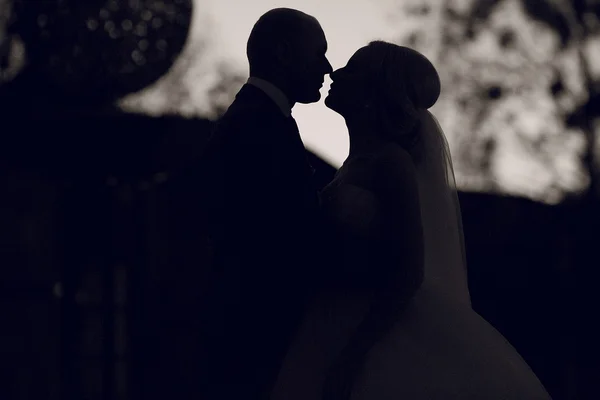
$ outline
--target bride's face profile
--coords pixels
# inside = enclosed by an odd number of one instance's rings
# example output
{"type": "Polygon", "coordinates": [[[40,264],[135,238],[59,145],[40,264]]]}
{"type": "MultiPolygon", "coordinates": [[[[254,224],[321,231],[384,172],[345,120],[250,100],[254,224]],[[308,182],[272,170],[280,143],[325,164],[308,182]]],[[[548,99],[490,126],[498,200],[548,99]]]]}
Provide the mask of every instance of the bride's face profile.
{"type": "Polygon", "coordinates": [[[367,47],[363,47],[354,53],[345,66],[331,73],[330,77],[332,81],[328,95],[325,99],[325,105],[345,118],[363,110],[366,104],[370,101],[372,94],[372,76],[375,71],[371,71],[372,67],[371,53],[367,47]]]}

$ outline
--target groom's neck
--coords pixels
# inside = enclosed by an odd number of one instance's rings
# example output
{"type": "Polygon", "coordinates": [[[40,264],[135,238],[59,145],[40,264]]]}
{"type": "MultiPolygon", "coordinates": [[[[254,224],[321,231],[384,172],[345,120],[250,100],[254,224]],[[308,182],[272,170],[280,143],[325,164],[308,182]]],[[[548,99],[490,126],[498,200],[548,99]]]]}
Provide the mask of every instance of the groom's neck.
{"type": "Polygon", "coordinates": [[[291,108],[293,108],[296,102],[295,102],[290,94],[291,93],[289,81],[283,77],[276,74],[272,74],[258,73],[250,73],[250,77],[258,78],[266,81],[270,83],[279,89],[286,97],[288,101],[291,108]]]}

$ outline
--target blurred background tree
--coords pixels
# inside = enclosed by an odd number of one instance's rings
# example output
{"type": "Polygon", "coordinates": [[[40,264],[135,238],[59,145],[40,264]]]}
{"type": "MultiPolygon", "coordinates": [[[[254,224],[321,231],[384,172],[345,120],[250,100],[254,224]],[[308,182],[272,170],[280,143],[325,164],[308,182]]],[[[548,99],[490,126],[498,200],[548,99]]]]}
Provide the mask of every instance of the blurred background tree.
{"type": "Polygon", "coordinates": [[[409,25],[397,39],[398,43],[416,47],[445,67],[441,69],[445,91],[435,110],[451,141],[459,185],[461,189],[519,195],[554,204],[572,196],[579,196],[595,185],[597,169],[593,160],[597,131],[593,122],[596,116],[582,110],[592,110],[598,79],[591,72],[591,65],[598,64],[593,49],[598,46],[598,4],[589,1],[499,0],[449,0],[445,1],[401,1],[392,17],[400,23],[409,25]]]}
{"type": "MultiPolygon", "coordinates": [[[[84,2],[61,0],[34,2],[26,0],[14,0],[9,12],[8,34],[5,43],[9,54],[14,54],[15,43],[22,42],[24,46],[24,68],[21,74],[26,74],[36,81],[36,92],[49,92],[64,99],[75,99],[92,103],[103,103],[113,101],[124,95],[141,89],[157,80],[169,69],[185,44],[191,17],[191,0],[179,0],[171,2],[152,0],[133,0],[126,2],[111,0],[92,0],[84,2]]],[[[14,62],[16,55],[9,58],[9,64],[14,62]]]]}

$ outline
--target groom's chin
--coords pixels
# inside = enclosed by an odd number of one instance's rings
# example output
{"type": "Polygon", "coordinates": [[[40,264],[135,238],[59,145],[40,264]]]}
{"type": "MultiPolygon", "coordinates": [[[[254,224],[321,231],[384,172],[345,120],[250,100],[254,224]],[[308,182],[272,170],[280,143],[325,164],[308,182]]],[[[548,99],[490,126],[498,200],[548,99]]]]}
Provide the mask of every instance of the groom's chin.
{"type": "Polygon", "coordinates": [[[321,94],[320,92],[316,92],[316,93],[305,96],[303,99],[300,99],[296,102],[303,104],[309,104],[318,102],[321,98],[321,94]]]}

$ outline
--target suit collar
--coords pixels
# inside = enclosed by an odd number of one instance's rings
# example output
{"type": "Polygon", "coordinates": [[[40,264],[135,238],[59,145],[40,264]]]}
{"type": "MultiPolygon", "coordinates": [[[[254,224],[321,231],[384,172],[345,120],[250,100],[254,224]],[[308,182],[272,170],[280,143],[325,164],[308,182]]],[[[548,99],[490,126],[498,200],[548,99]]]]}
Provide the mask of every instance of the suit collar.
{"type": "Polygon", "coordinates": [[[260,89],[276,104],[283,114],[287,117],[291,116],[291,108],[290,103],[287,97],[278,87],[271,83],[263,79],[255,77],[250,77],[247,82],[247,83],[260,89]]]}

